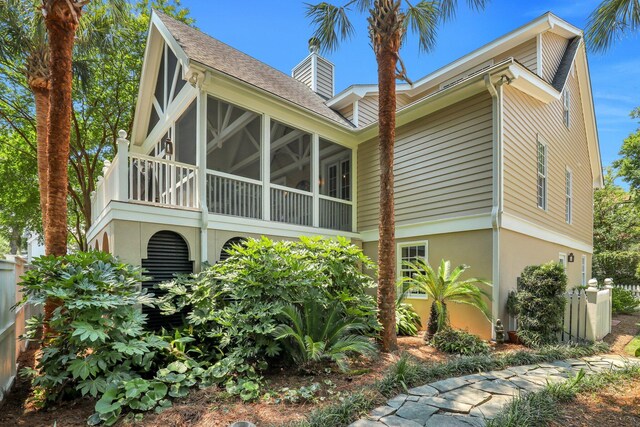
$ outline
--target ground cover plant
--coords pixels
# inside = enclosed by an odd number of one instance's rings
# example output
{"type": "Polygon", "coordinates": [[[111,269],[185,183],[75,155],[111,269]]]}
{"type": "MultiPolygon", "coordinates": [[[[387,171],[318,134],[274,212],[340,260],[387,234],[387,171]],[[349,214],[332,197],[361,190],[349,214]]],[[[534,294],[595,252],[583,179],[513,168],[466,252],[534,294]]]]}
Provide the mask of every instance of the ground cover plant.
{"type": "Polygon", "coordinates": [[[490,351],[490,347],[488,343],[477,336],[462,330],[451,328],[445,328],[434,335],[431,341],[432,345],[439,350],[451,354],[467,355],[484,354],[488,354],[490,351]]]}
{"type": "Polygon", "coordinates": [[[557,333],[562,330],[563,323],[564,309],[566,302],[563,294],[566,290],[567,278],[563,267],[559,263],[551,262],[543,265],[526,267],[522,273],[517,294],[518,316],[518,337],[528,346],[538,346],[557,342],[557,333]]]}

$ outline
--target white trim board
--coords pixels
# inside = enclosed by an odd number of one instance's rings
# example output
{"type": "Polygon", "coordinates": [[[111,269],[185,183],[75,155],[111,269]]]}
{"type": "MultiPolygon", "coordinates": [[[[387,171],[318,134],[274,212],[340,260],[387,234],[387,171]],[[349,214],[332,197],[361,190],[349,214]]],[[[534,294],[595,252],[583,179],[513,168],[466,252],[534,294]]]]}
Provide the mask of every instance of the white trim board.
{"type": "Polygon", "coordinates": [[[542,240],[578,250],[589,254],[593,253],[593,246],[557,232],[548,229],[541,226],[507,213],[502,213],[502,223],[501,228],[509,230],[532,237],[542,240]]]}
{"type": "MultiPolygon", "coordinates": [[[[485,214],[480,214],[454,218],[450,218],[412,224],[401,225],[397,225],[395,231],[395,239],[419,236],[477,230],[492,228],[491,221],[491,212],[485,214]]],[[[363,242],[377,241],[379,237],[377,229],[373,230],[362,231],[360,234],[363,242]]]]}

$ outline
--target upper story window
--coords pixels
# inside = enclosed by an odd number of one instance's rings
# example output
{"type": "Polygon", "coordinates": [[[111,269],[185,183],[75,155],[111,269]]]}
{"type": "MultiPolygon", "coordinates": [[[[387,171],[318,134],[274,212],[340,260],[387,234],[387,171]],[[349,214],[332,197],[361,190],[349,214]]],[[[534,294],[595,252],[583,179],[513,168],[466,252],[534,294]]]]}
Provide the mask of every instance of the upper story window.
{"type": "Polygon", "coordinates": [[[352,200],[352,186],[351,159],[352,153],[351,149],[342,146],[320,138],[319,150],[320,164],[320,183],[319,187],[321,195],[346,200],[352,200]]]}
{"type": "Polygon", "coordinates": [[[572,173],[570,169],[566,169],[565,174],[565,219],[566,223],[571,224],[572,220],[572,173]]]}
{"type": "Polygon", "coordinates": [[[537,206],[543,209],[547,210],[547,146],[538,138],[537,147],[537,206]]]}
{"type": "MultiPolygon", "coordinates": [[[[420,242],[402,243],[398,245],[398,251],[397,255],[398,259],[398,278],[411,277],[415,274],[414,270],[406,263],[413,263],[420,260],[427,262],[428,250],[428,242],[424,241],[425,242],[420,242]]],[[[410,297],[426,298],[424,291],[414,290],[407,295],[410,297]]]]}
{"type": "Polygon", "coordinates": [[[567,128],[570,126],[570,112],[571,102],[570,93],[568,89],[563,90],[563,115],[564,123],[567,128]]]}

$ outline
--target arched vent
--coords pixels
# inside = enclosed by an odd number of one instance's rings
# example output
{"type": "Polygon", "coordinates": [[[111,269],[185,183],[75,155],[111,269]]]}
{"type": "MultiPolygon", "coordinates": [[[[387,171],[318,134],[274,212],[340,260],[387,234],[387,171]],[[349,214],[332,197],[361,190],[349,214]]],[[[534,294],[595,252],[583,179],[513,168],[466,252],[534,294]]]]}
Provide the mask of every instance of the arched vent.
{"type": "MultiPolygon", "coordinates": [[[[187,243],[179,234],[171,231],[160,231],[152,236],[147,247],[147,258],[142,260],[142,267],[147,271],[146,275],[151,279],[143,283],[143,287],[158,297],[164,295],[167,291],[157,289],[156,285],[173,279],[176,274],[189,274],[193,272],[193,261],[189,261],[189,251],[187,243]]],[[[182,315],[178,313],[170,316],[163,316],[158,308],[143,307],[143,313],[147,315],[147,324],[150,329],[158,330],[162,327],[169,328],[173,326],[179,326],[182,322],[182,315]]]]}
{"type": "Polygon", "coordinates": [[[228,250],[232,248],[232,246],[236,245],[237,244],[241,244],[245,242],[247,238],[239,237],[235,237],[230,239],[223,245],[223,246],[221,250],[220,257],[220,261],[224,261],[230,257],[228,250]]]}

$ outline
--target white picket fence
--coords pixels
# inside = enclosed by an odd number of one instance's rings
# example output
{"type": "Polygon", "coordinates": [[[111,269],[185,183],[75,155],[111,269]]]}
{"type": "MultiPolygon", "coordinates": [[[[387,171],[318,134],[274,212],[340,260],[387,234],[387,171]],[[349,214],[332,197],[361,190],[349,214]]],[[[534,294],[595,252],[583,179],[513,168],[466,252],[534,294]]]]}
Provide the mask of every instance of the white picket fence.
{"type": "Polygon", "coordinates": [[[598,289],[596,279],[589,280],[589,287],[585,290],[575,290],[567,292],[565,295],[567,302],[565,306],[564,323],[563,329],[559,336],[559,341],[564,342],[597,341],[602,340],[611,331],[612,303],[612,289],[609,285],[602,289],[598,289]]]}
{"type": "Polygon", "coordinates": [[[630,291],[636,299],[640,300],[640,285],[629,285],[615,284],[614,282],[613,287],[618,288],[630,291]]]}
{"type": "Polygon", "coordinates": [[[4,396],[14,383],[17,371],[16,361],[21,352],[25,350],[25,343],[17,338],[24,333],[27,319],[36,314],[32,306],[26,305],[14,311],[12,307],[23,297],[18,285],[21,281],[21,277],[27,269],[26,259],[16,256],[8,256],[6,260],[0,260],[0,404],[3,400],[4,396]]]}

